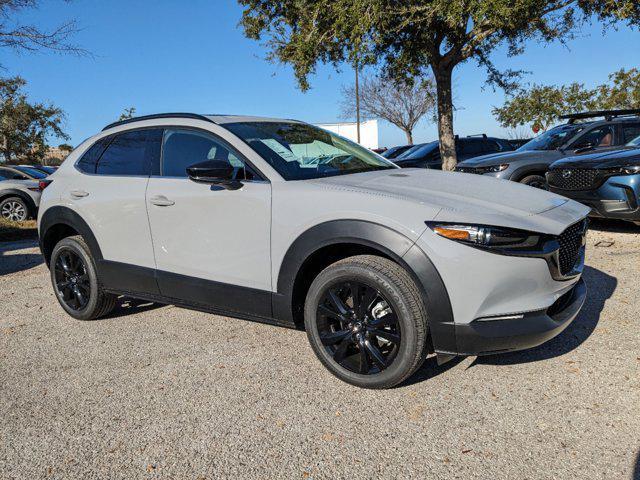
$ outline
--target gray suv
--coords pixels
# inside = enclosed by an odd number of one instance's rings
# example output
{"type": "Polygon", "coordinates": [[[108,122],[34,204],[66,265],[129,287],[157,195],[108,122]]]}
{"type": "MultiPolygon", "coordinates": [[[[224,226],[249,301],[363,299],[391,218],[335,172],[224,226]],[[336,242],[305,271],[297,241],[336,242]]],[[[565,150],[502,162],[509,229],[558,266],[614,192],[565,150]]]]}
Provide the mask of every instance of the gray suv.
{"type": "Polygon", "coordinates": [[[545,174],[550,164],[565,157],[616,149],[640,135],[640,110],[613,110],[610,111],[587,112],[563,116],[567,123],[553,128],[533,139],[514,151],[498,153],[476,157],[459,163],[455,170],[461,172],[488,175],[498,178],[520,182],[534,187],[547,189],[545,174]],[[588,119],[603,117],[594,121],[588,119]]]}

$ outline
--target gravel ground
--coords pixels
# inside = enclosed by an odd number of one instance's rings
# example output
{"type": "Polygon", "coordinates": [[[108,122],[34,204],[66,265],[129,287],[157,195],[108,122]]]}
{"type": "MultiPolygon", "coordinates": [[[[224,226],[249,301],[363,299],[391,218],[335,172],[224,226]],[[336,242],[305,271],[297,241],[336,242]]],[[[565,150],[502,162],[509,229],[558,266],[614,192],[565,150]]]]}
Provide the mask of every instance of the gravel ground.
{"type": "Polygon", "coordinates": [[[47,272],[32,241],[0,244],[0,478],[218,478],[222,477],[339,478],[403,477],[430,478],[640,478],[640,348],[638,284],[640,265],[640,228],[599,223],[589,236],[586,280],[591,293],[582,314],[562,335],[540,347],[520,353],[458,360],[438,368],[432,357],[404,386],[388,391],[364,391],[338,381],[316,361],[303,332],[180,309],[127,301],[108,319],[80,323],[62,313],[52,293],[47,272]]]}

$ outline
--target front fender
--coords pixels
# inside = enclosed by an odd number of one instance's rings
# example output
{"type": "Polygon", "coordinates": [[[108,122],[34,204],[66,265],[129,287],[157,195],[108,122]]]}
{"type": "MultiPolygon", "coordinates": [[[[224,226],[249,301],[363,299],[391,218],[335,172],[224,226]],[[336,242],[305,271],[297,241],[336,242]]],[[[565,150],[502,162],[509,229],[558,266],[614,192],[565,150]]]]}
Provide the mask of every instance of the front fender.
{"type": "Polygon", "coordinates": [[[395,261],[406,269],[419,287],[428,313],[428,323],[435,352],[455,352],[455,335],[453,315],[448,293],[438,271],[424,252],[409,238],[383,225],[361,220],[335,220],[316,225],[303,233],[291,244],[284,257],[280,267],[277,282],[277,291],[273,296],[273,308],[274,316],[289,323],[294,323],[293,312],[293,288],[299,271],[307,258],[320,249],[329,245],[346,243],[366,246],[377,250],[395,261]]]}

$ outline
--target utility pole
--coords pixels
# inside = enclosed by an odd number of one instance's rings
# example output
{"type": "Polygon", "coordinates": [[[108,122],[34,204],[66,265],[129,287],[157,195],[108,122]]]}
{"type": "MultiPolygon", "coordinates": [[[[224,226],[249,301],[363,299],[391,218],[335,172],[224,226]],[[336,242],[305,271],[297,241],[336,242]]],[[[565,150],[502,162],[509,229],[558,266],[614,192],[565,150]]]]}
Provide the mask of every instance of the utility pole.
{"type": "Polygon", "coordinates": [[[359,88],[359,79],[358,72],[359,68],[356,60],[355,69],[355,85],[356,107],[356,116],[357,138],[357,142],[360,143],[360,111],[359,88]]]}

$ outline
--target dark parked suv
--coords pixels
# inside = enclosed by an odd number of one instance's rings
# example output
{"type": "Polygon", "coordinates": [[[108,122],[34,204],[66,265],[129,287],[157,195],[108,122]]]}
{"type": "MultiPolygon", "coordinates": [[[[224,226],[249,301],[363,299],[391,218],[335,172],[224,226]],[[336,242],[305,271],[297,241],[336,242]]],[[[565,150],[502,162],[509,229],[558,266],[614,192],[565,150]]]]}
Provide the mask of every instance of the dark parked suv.
{"type": "Polygon", "coordinates": [[[547,178],[549,190],[580,202],[591,208],[590,216],[625,220],[634,222],[640,225],[640,136],[624,147],[618,150],[566,158],[553,163],[547,173],[547,178]]]}
{"type": "Polygon", "coordinates": [[[547,188],[545,174],[551,164],[560,159],[571,156],[618,149],[640,135],[640,110],[614,110],[608,111],[587,112],[563,116],[568,122],[553,128],[533,139],[513,152],[486,155],[462,162],[456,167],[456,171],[489,175],[499,178],[520,182],[539,188],[547,188]],[[603,118],[594,122],[587,119],[603,118]]]}
{"type": "MultiPolygon", "coordinates": [[[[459,161],[491,153],[506,152],[511,151],[514,149],[511,143],[506,140],[490,137],[484,135],[461,137],[456,136],[456,150],[459,161]]],[[[441,161],[438,141],[416,145],[392,160],[399,166],[405,168],[416,168],[441,169],[442,162],[441,161]]]]}

